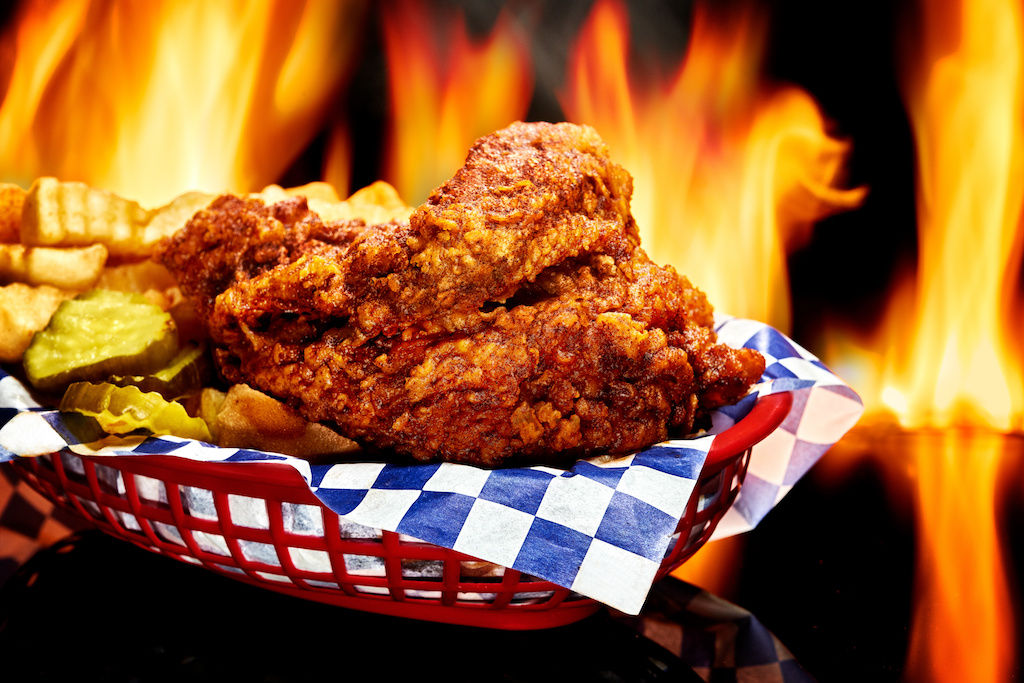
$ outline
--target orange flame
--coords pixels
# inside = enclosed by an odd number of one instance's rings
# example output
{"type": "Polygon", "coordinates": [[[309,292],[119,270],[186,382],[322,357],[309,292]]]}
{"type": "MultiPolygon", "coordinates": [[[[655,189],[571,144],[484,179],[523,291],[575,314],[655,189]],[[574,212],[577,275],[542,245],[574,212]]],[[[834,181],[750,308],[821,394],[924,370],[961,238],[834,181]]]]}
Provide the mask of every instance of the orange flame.
{"type": "Polygon", "coordinates": [[[525,116],[533,87],[531,64],[527,45],[508,15],[502,12],[487,39],[475,41],[469,37],[462,15],[428,15],[420,4],[401,2],[383,12],[384,37],[389,70],[390,132],[385,178],[394,185],[404,199],[413,204],[421,203],[432,190],[453,174],[463,163],[466,151],[475,139],[525,116]]]}
{"type": "Polygon", "coordinates": [[[755,15],[733,15],[727,23],[717,24],[698,5],[688,55],[671,78],[637,89],[631,83],[629,68],[628,18],[625,6],[617,0],[601,0],[591,12],[574,51],[563,105],[570,119],[595,126],[608,143],[612,153],[635,177],[633,207],[645,248],[657,262],[673,264],[707,292],[719,311],[765,321],[785,331],[791,323],[785,253],[806,237],[814,221],[835,210],[852,207],[862,200],[864,189],[843,190],[838,185],[848,146],[826,135],[822,118],[809,95],[793,87],[769,89],[758,80],[764,37],[755,15]]]}
{"type": "Polygon", "coordinates": [[[905,281],[879,335],[869,347],[884,352],[879,369],[862,369],[859,385],[871,404],[888,406],[906,427],[968,425],[1007,431],[1024,429],[1024,368],[1017,344],[1023,303],[1016,291],[1024,233],[1019,228],[1024,195],[1024,110],[1021,105],[1022,57],[1020,8],[1012,2],[943,2],[927,4],[924,56],[912,55],[916,71],[906,97],[918,148],[919,267],[915,278],[905,281]]]}
{"type": "Polygon", "coordinates": [[[1020,229],[1024,202],[1024,108],[1022,104],[1024,37],[1020,4],[1006,0],[964,1],[948,0],[923,4],[923,42],[906,55],[910,68],[905,97],[917,145],[919,247],[917,277],[904,281],[876,337],[868,341],[869,352],[850,347],[847,339],[837,341],[835,366],[849,361],[850,377],[860,389],[870,410],[892,412],[906,428],[938,427],[947,429],[911,454],[917,492],[919,548],[914,623],[907,669],[910,679],[952,681],[1007,680],[1013,664],[1014,625],[995,514],[1001,493],[998,476],[1003,450],[997,433],[1024,429],[1024,366],[1018,343],[1024,305],[1017,290],[1024,230],[1020,229]]]}
{"type": "Polygon", "coordinates": [[[994,515],[1001,464],[1008,442],[996,434],[949,431],[915,443],[912,453],[918,490],[918,553],[914,617],[906,671],[908,680],[963,682],[1009,681],[1013,665],[1014,622],[994,515]]]}
{"type": "MultiPolygon", "coordinates": [[[[706,291],[720,312],[766,321],[783,330],[791,323],[785,253],[806,238],[814,221],[834,211],[855,206],[863,199],[864,190],[839,188],[847,145],[826,135],[822,118],[809,95],[793,87],[769,89],[758,79],[764,40],[763,25],[754,14],[733,15],[727,23],[717,24],[698,5],[687,55],[670,78],[636,87],[639,78],[630,73],[627,10],[618,0],[602,0],[593,8],[573,50],[563,105],[570,119],[593,125],[609,144],[611,155],[634,175],[633,209],[644,245],[655,261],[672,264],[706,291]]],[[[675,575],[718,593],[727,593],[741,544],[733,539],[708,545],[677,571],[675,575]]]]}
{"type": "Polygon", "coordinates": [[[361,11],[359,3],[309,2],[184,2],[106,3],[78,1],[56,3],[36,0],[25,3],[4,43],[5,54],[14,54],[0,115],[0,143],[4,150],[0,177],[27,186],[36,176],[47,175],[88,182],[150,205],[158,204],[191,189],[249,191],[275,181],[311,138],[345,71],[361,11]]]}

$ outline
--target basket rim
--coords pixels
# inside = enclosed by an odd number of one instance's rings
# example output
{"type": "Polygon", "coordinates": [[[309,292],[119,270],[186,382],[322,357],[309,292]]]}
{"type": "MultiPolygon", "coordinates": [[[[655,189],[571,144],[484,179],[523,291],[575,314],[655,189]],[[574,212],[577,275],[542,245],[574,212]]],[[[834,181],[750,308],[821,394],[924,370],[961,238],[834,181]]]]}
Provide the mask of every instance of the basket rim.
{"type": "Polygon", "coordinates": [[[715,435],[715,439],[705,461],[703,473],[714,474],[730,461],[763,440],[770,434],[780,427],[792,408],[793,400],[792,392],[786,391],[760,396],[749,413],[727,429],[715,435]]]}

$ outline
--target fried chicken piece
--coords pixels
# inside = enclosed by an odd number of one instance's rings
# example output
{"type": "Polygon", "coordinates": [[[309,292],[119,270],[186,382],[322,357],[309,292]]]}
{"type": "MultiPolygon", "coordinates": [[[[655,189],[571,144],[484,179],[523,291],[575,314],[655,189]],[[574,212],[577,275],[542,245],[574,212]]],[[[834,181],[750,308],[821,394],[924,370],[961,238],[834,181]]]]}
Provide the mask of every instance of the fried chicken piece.
{"type": "MultiPolygon", "coordinates": [[[[515,455],[533,460],[556,453],[625,452],[664,439],[670,424],[690,428],[696,412],[695,381],[685,350],[670,346],[664,330],[650,327],[624,313],[604,309],[608,302],[579,299],[571,293],[523,305],[480,313],[457,333],[423,334],[365,339],[352,335],[349,327],[322,328],[323,322],[288,326],[286,339],[281,320],[247,308],[251,298],[237,286],[218,299],[217,315],[237,321],[237,327],[225,326],[220,331],[229,351],[218,358],[230,381],[249,381],[274,395],[301,399],[299,410],[310,420],[335,422],[348,437],[429,459],[439,456],[449,460],[497,464],[515,455]]],[[[316,291],[317,279],[329,265],[309,259],[301,261],[303,291],[316,291]]],[[[268,284],[280,286],[279,271],[271,271],[249,283],[256,289],[268,284]]]]}
{"type": "Polygon", "coordinates": [[[687,433],[707,410],[739,399],[764,370],[761,354],[716,344],[707,297],[673,269],[656,266],[643,251],[629,207],[632,179],[612,161],[593,129],[569,124],[516,124],[476,142],[461,170],[412,213],[410,221],[373,226],[324,224],[300,202],[266,207],[259,202],[222,198],[198,215],[164,248],[161,259],[180,278],[183,289],[203,302],[218,364],[227,381],[246,382],[293,405],[306,419],[333,423],[349,438],[424,460],[440,459],[489,465],[632,451],[666,438],[672,429],[687,433]]]}
{"type": "Polygon", "coordinates": [[[257,200],[222,197],[194,217],[188,230],[176,235],[161,257],[170,270],[181,274],[183,288],[194,290],[205,314],[215,296],[232,284],[313,250],[307,242],[343,247],[330,253],[345,277],[332,282],[331,303],[335,315],[354,316],[353,322],[366,334],[393,334],[410,325],[435,317],[471,312],[487,302],[500,302],[549,266],[590,250],[599,250],[607,241],[626,232],[636,236],[636,228],[628,209],[633,181],[623,168],[609,161],[604,143],[591,128],[518,123],[496,136],[482,139],[471,151],[465,165],[412,214],[409,222],[362,234],[360,221],[346,223],[341,235],[322,236],[323,223],[299,198],[266,208],[257,200]]]}
{"type": "Polygon", "coordinates": [[[379,314],[403,321],[419,318],[429,311],[469,311],[489,302],[504,301],[547,268],[583,253],[603,251],[610,242],[627,234],[640,240],[629,207],[633,178],[620,166],[610,161],[606,145],[592,128],[582,126],[515,123],[497,134],[482,138],[471,148],[464,166],[411,215],[410,223],[417,236],[410,264],[414,268],[402,279],[399,298],[379,314]]]}
{"type": "Polygon", "coordinates": [[[188,222],[188,229],[180,230],[159,248],[157,257],[176,277],[180,286],[194,301],[201,317],[209,319],[215,298],[234,283],[246,280],[273,267],[290,263],[304,253],[319,252],[325,253],[345,247],[359,236],[366,226],[359,220],[325,225],[316,214],[309,211],[305,199],[300,197],[279,202],[267,207],[260,199],[246,199],[224,194],[198,213],[188,222]]]}

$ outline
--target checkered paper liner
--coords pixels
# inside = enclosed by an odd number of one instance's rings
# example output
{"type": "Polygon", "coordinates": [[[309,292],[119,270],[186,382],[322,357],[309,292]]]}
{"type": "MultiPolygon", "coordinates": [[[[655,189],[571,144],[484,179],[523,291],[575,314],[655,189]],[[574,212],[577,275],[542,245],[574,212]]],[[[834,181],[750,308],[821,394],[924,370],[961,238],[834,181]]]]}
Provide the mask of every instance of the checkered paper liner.
{"type": "Polygon", "coordinates": [[[396,465],[381,463],[314,465],[302,459],[250,449],[225,448],[174,437],[104,437],[78,420],[38,406],[18,379],[0,372],[0,462],[62,451],[85,455],[123,456],[160,453],[202,461],[286,463],[296,469],[319,500],[349,524],[396,532],[544,579],[632,615],[640,613],[715,437],[747,414],[760,396],[780,392],[793,393],[793,407],[780,428],[753,449],[746,479],[733,506],[715,532],[717,537],[752,529],[812,465],[858,420],[864,408],[858,396],[814,356],[771,326],[745,319],[721,317],[716,325],[720,341],[736,347],[756,348],[766,356],[766,370],[761,380],[741,402],[715,412],[709,432],[692,438],[670,440],[621,458],[580,460],[568,470],[539,466],[488,470],[461,464],[396,465]]]}

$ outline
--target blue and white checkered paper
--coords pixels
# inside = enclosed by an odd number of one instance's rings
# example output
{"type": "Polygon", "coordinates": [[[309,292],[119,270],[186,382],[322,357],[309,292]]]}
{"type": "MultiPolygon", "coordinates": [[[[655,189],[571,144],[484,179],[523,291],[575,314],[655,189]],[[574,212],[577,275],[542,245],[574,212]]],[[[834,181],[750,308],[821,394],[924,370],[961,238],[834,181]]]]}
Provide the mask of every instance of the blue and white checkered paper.
{"type": "Polygon", "coordinates": [[[715,533],[719,537],[753,528],[825,451],[855,423],[863,410],[859,397],[816,358],[786,336],[761,322],[722,317],[718,322],[719,339],[733,346],[756,348],[766,356],[767,367],[761,382],[739,403],[716,412],[709,434],[664,442],[625,457],[581,460],[568,470],[540,466],[489,470],[458,464],[395,465],[380,463],[313,465],[301,459],[248,449],[227,449],[173,437],[109,437],[98,433],[86,434],[65,415],[39,407],[15,378],[0,373],[0,462],[67,449],[80,454],[128,455],[163,453],[204,461],[245,462],[276,461],[293,465],[324,504],[351,522],[400,533],[554,582],[628,614],[639,614],[715,437],[748,413],[760,395],[785,391],[794,393],[793,407],[783,425],[754,449],[746,480],[735,503],[715,533]]]}

